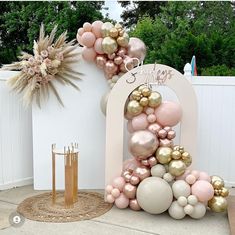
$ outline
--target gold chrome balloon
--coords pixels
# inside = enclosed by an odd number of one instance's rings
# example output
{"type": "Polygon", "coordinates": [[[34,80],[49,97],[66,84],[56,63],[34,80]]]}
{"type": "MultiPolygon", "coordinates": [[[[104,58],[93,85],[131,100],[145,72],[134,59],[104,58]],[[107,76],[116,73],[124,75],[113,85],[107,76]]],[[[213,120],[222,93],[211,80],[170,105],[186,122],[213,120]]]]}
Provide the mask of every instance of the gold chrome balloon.
{"type": "Polygon", "coordinates": [[[176,160],[181,158],[181,154],[178,150],[174,150],[171,155],[172,158],[176,160]]]}
{"type": "Polygon", "coordinates": [[[160,94],[161,93],[155,92],[151,92],[150,96],[148,97],[149,101],[149,106],[153,108],[154,108],[160,105],[162,100],[162,98],[160,94]]]}
{"type": "Polygon", "coordinates": [[[158,161],[162,164],[166,164],[170,162],[171,160],[171,155],[172,149],[168,147],[160,147],[156,152],[156,157],[158,161]]]}
{"type": "Polygon", "coordinates": [[[143,111],[143,107],[140,105],[138,101],[134,100],[133,100],[129,102],[127,106],[127,110],[129,114],[130,112],[130,114],[135,116],[139,114],[143,111]]]}
{"type": "Polygon", "coordinates": [[[135,100],[139,101],[141,98],[141,93],[138,91],[136,90],[131,93],[131,97],[134,101],[135,100]]]}
{"type": "Polygon", "coordinates": [[[180,150],[180,146],[179,145],[175,145],[173,148],[173,150],[175,150],[179,151],[180,150]]]}
{"type": "Polygon", "coordinates": [[[222,181],[224,183],[223,179],[220,177],[216,175],[212,175],[214,176],[211,176],[211,181],[212,185],[215,181],[222,181]]]}
{"type": "Polygon", "coordinates": [[[169,167],[169,173],[170,173],[174,176],[179,176],[183,174],[185,172],[186,168],[186,164],[181,160],[172,160],[171,162],[170,160],[169,167]]]}
{"type": "Polygon", "coordinates": [[[146,85],[142,85],[138,87],[138,91],[142,93],[142,91],[145,87],[146,88],[148,87],[146,85]]]}
{"type": "Polygon", "coordinates": [[[224,186],[221,190],[220,195],[223,197],[227,197],[229,194],[229,190],[226,188],[224,186]]]}
{"type": "Polygon", "coordinates": [[[122,25],[120,23],[116,23],[115,26],[116,29],[118,30],[122,30],[122,25]]]}
{"type": "Polygon", "coordinates": [[[210,201],[209,199],[208,205],[211,209],[212,211],[217,212],[222,212],[226,211],[227,207],[227,201],[224,197],[220,196],[214,196],[210,201]]]}
{"type": "Polygon", "coordinates": [[[221,180],[217,180],[212,183],[214,189],[222,189],[224,185],[224,182],[220,181],[221,180]]]}
{"type": "Polygon", "coordinates": [[[183,152],[181,156],[182,156],[182,159],[184,163],[185,163],[187,167],[191,165],[192,161],[192,159],[191,155],[187,152],[185,152],[187,151],[183,152]]]}
{"type": "Polygon", "coordinates": [[[123,36],[118,37],[117,40],[118,45],[122,47],[127,47],[129,42],[129,35],[126,33],[124,33],[123,36]]]}
{"type": "Polygon", "coordinates": [[[103,38],[110,36],[109,35],[110,30],[115,26],[113,24],[109,22],[105,22],[102,26],[101,29],[101,33],[103,38]]]}
{"type": "Polygon", "coordinates": [[[116,51],[116,50],[118,46],[116,42],[117,41],[110,37],[105,37],[102,42],[102,48],[105,53],[110,54],[111,54],[116,51]]]}
{"type": "Polygon", "coordinates": [[[139,102],[141,106],[142,106],[144,107],[148,105],[148,101],[149,102],[147,97],[142,97],[139,102]]]}
{"type": "Polygon", "coordinates": [[[143,96],[147,97],[151,94],[151,90],[149,88],[145,87],[146,88],[143,88],[141,92],[143,96]]]}
{"type": "Polygon", "coordinates": [[[119,33],[117,29],[115,27],[111,29],[110,28],[109,35],[110,37],[114,38],[118,37],[119,33]]]}

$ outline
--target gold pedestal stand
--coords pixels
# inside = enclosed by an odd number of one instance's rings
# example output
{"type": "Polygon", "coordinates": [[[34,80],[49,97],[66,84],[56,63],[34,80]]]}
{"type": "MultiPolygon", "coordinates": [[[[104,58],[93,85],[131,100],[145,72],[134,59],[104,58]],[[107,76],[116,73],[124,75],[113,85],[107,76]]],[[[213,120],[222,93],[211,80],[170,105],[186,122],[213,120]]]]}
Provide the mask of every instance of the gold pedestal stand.
{"type": "Polygon", "coordinates": [[[56,149],[56,145],[54,143],[52,146],[52,203],[55,204],[56,202],[56,181],[55,177],[56,167],[56,156],[64,156],[65,182],[65,189],[64,196],[65,208],[72,208],[75,202],[77,202],[78,198],[78,144],[76,143],[68,147],[64,147],[64,150],[62,150],[56,149]]]}

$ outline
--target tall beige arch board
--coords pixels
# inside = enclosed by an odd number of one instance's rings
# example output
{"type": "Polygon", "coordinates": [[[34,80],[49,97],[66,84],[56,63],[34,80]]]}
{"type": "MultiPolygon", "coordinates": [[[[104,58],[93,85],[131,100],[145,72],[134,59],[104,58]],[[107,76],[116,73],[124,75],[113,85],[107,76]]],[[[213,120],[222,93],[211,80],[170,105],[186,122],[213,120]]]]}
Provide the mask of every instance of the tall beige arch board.
{"type": "Polygon", "coordinates": [[[110,93],[107,105],[106,126],[106,147],[105,170],[105,186],[111,183],[114,177],[120,176],[122,170],[123,156],[123,142],[124,120],[124,108],[127,98],[132,91],[140,85],[145,83],[148,76],[152,80],[154,76],[156,81],[161,82],[175,92],[182,107],[183,111],[183,116],[181,121],[180,138],[180,143],[192,156],[195,165],[197,136],[197,102],[195,93],[193,88],[189,81],[178,71],[168,66],[159,64],[148,64],[141,67],[135,68],[122,76],[116,84],[110,93]],[[153,75],[149,75],[152,71],[153,75]]]}

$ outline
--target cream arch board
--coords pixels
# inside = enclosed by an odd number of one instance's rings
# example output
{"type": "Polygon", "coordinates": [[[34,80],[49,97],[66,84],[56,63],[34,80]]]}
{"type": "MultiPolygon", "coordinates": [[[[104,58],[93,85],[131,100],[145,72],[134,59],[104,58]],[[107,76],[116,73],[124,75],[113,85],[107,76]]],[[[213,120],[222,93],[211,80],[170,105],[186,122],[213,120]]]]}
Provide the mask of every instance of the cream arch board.
{"type": "Polygon", "coordinates": [[[152,80],[159,84],[159,83],[168,87],[174,91],[183,109],[183,115],[180,128],[180,145],[184,146],[192,156],[195,163],[196,154],[197,132],[197,124],[198,120],[197,113],[197,101],[195,92],[190,82],[178,71],[168,66],[159,64],[148,64],[133,69],[122,76],[116,84],[110,93],[107,105],[106,126],[106,145],[105,168],[105,185],[110,184],[113,179],[121,174],[123,159],[123,144],[124,122],[124,109],[127,98],[132,91],[139,86],[145,83],[148,77],[152,80]]]}

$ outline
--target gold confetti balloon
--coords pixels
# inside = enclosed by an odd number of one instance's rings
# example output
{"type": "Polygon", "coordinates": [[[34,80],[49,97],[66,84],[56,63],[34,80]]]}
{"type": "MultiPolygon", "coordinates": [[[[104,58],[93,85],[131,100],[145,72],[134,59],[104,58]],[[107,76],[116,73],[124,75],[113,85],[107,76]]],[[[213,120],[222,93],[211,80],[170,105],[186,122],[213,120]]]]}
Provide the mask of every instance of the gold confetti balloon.
{"type": "Polygon", "coordinates": [[[138,101],[134,100],[133,100],[129,102],[127,106],[127,109],[128,113],[134,116],[138,115],[139,114],[143,111],[143,107],[140,105],[138,101]]]}
{"type": "Polygon", "coordinates": [[[172,158],[176,160],[181,158],[181,154],[178,150],[174,150],[171,155],[172,158]]]}
{"type": "Polygon", "coordinates": [[[149,102],[147,97],[142,97],[139,102],[141,106],[142,106],[144,107],[148,105],[148,101],[149,102]]]}
{"type": "Polygon", "coordinates": [[[171,157],[172,149],[169,147],[160,147],[156,152],[156,157],[159,162],[160,163],[162,164],[166,164],[170,162],[171,161],[171,157]]]}
{"type": "Polygon", "coordinates": [[[111,28],[109,32],[109,36],[113,38],[119,37],[118,36],[119,32],[118,31],[115,27],[113,28],[111,28]]]}
{"type": "Polygon", "coordinates": [[[110,54],[111,54],[116,51],[118,46],[116,42],[117,41],[110,37],[105,37],[102,42],[102,48],[105,53],[110,54]]]}
{"type": "Polygon", "coordinates": [[[211,176],[211,181],[212,185],[215,181],[222,181],[224,184],[224,180],[220,177],[216,175],[212,175],[214,176],[211,176]]]}
{"type": "Polygon", "coordinates": [[[170,173],[174,176],[179,176],[183,174],[185,172],[186,168],[186,164],[181,160],[172,160],[171,162],[170,160],[169,167],[169,173],[170,173]]]}
{"type": "Polygon", "coordinates": [[[183,162],[185,163],[187,167],[191,165],[192,161],[192,159],[191,155],[187,152],[186,151],[181,154],[183,162]]]}
{"type": "Polygon", "coordinates": [[[127,47],[129,42],[129,35],[126,33],[124,33],[123,36],[118,37],[117,40],[117,44],[122,47],[127,47]]]}
{"type": "Polygon", "coordinates": [[[229,194],[229,190],[226,188],[224,186],[221,190],[220,195],[223,197],[227,197],[229,194]]]}
{"type": "Polygon", "coordinates": [[[109,22],[105,22],[102,26],[101,29],[101,34],[103,38],[110,36],[109,35],[110,30],[115,26],[113,24],[109,22]]]}
{"type": "Polygon", "coordinates": [[[149,104],[148,105],[153,108],[157,107],[161,104],[162,98],[160,94],[161,93],[155,92],[151,92],[150,96],[148,97],[149,101],[149,104]]]}
{"type": "Polygon", "coordinates": [[[214,196],[210,201],[209,199],[208,205],[211,209],[212,211],[217,212],[223,212],[227,210],[227,201],[224,197],[220,196],[214,196]]]}

